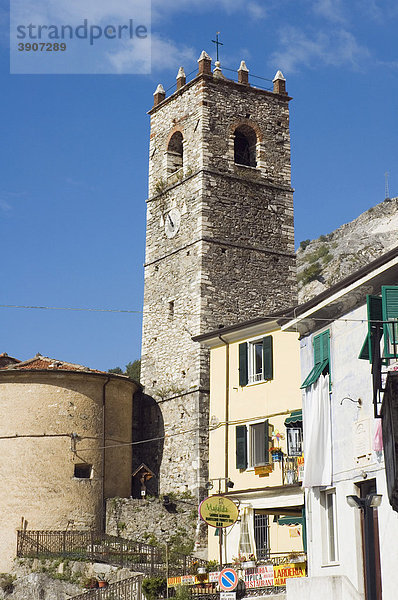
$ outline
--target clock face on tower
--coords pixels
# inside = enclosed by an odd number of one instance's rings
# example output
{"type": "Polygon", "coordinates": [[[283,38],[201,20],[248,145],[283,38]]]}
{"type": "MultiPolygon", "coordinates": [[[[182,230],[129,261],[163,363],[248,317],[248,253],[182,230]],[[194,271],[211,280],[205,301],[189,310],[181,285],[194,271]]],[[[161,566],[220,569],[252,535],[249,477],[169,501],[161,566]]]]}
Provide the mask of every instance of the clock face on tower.
{"type": "Polygon", "coordinates": [[[180,226],[181,217],[180,212],[177,208],[173,208],[165,215],[165,233],[168,238],[172,238],[178,233],[180,226]]]}

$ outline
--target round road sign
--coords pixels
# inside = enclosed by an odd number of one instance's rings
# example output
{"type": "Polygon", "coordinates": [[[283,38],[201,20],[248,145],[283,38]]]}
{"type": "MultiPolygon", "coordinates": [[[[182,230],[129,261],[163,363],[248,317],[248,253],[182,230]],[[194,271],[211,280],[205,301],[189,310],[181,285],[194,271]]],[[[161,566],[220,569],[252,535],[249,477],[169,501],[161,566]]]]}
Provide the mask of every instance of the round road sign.
{"type": "Polygon", "coordinates": [[[219,578],[219,584],[221,588],[225,591],[233,591],[236,587],[238,583],[238,576],[237,572],[233,569],[229,567],[223,569],[220,573],[219,578]]]}

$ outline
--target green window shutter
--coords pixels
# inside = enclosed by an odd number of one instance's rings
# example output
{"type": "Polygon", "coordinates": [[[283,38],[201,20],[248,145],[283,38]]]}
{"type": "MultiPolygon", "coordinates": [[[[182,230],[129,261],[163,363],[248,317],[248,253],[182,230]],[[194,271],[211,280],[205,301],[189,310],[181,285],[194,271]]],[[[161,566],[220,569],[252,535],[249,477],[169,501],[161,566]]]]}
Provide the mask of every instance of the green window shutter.
{"type": "Polygon", "coordinates": [[[330,356],[330,334],[329,330],[328,330],[320,334],[321,352],[322,362],[329,360],[330,356]]]}
{"type": "Polygon", "coordinates": [[[321,336],[319,335],[314,337],[313,342],[314,361],[314,365],[316,365],[322,362],[322,353],[321,336]]]}
{"type": "Polygon", "coordinates": [[[308,387],[317,381],[320,376],[327,368],[330,373],[330,365],[329,361],[330,355],[330,332],[328,330],[318,335],[313,338],[314,366],[300,387],[304,388],[308,387]]]}
{"type": "Polygon", "coordinates": [[[239,344],[239,385],[243,387],[247,385],[248,381],[248,351],[247,342],[239,344]]]}
{"type": "Polygon", "coordinates": [[[366,360],[370,360],[369,347],[370,338],[369,333],[366,336],[360,351],[358,358],[361,359],[366,360]]]}
{"type": "Polygon", "coordinates": [[[272,443],[272,434],[273,428],[271,424],[270,424],[268,420],[266,420],[264,424],[265,444],[265,464],[269,464],[270,462],[270,452],[269,450],[272,443]]]}
{"type": "Polygon", "coordinates": [[[374,347],[377,339],[381,339],[383,328],[383,315],[382,298],[379,296],[367,295],[368,335],[368,346],[369,362],[372,363],[375,351],[374,347]],[[380,337],[378,338],[377,334],[380,330],[380,337]]]}
{"type": "Polygon", "coordinates": [[[247,429],[245,425],[240,426],[236,426],[236,469],[247,469],[247,429]]]}
{"type": "MultiPolygon", "coordinates": [[[[383,321],[398,321],[398,286],[382,286],[382,307],[383,321]]],[[[394,358],[398,356],[398,323],[383,323],[383,328],[385,339],[384,343],[385,345],[385,356],[389,358],[394,358]]]]}
{"type": "Polygon", "coordinates": [[[269,380],[273,379],[273,341],[272,336],[268,336],[263,339],[263,365],[264,379],[269,380]]]}

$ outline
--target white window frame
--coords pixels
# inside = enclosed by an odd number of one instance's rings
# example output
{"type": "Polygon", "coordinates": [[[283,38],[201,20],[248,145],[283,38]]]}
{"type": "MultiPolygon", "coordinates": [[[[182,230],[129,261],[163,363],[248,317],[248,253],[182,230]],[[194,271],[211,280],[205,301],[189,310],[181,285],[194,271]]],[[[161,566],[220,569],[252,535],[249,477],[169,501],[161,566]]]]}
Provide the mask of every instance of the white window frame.
{"type": "Polygon", "coordinates": [[[268,464],[265,460],[265,446],[264,449],[264,461],[255,462],[255,438],[254,431],[261,431],[260,428],[255,429],[256,426],[262,425],[262,440],[265,441],[265,432],[266,420],[260,420],[252,422],[247,425],[248,431],[247,440],[248,448],[248,468],[254,469],[254,467],[261,466],[268,464]]]}
{"type": "Polygon", "coordinates": [[[264,367],[263,346],[263,342],[264,336],[260,337],[262,338],[258,338],[248,341],[248,385],[253,384],[259,383],[264,381],[264,367]],[[257,344],[261,346],[261,373],[256,373],[256,353],[255,349],[257,344]]]}
{"type": "Polygon", "coordinates": [[[322,558],[323,566],[335,565],[339,563],[338,538],[337,500],[336,491],[333,487],[333,489],[322,490],[320,493],[321,517],[322,535],[322,558]]]}

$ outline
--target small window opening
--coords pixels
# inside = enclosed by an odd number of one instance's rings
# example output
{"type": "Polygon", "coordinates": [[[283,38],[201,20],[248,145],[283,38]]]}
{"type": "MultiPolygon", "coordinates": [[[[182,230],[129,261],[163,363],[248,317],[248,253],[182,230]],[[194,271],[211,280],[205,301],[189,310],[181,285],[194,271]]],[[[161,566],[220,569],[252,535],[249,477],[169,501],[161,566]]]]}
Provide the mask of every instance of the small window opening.
{"type": "Polygon", "coordinates": [[[80,464],[75,464],[74,467],[74,476],[75,478],[84,479],[89,479],[91,478],[92,470],[92,464],[82,463],[80,464]]]}
{"type": "Polygon", "coordinates": [[[172,317],[174,316],[174,300],[169,302],[169,316],[172,317]]]}
{"type": "Polygon", "coordinates": [[[256,134],[252,128],[243,124],[235,130],[234,149],[234,162],[241,165],[253,167],[256,167],[256,149],[257,139],[256,134]]]}
{"type": "Polygon", "coordinates": [[[221,248],[221,253],[225,254],[226,252],[226,248],[221,248]]]}
{"type": "Polygon", "coordinates": [[[167,152],[167,168],[168,174],[172,174],[179,170],[183,167],[183,138],[182,133],[178,131],[174,133],[169,142],[167,152]]]}

